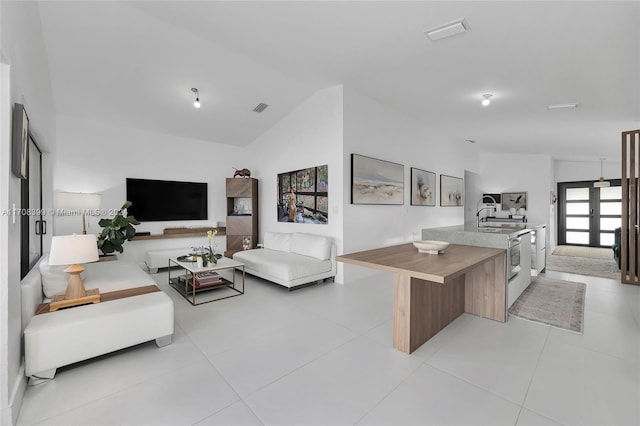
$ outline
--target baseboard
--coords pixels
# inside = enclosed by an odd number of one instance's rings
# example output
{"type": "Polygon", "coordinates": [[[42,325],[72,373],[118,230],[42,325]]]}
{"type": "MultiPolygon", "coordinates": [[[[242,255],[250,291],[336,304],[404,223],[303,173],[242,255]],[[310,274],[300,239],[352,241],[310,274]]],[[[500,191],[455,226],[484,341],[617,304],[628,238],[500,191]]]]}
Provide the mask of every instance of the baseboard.
{"type": "Polygon", "coordinates": [[[2,409],[0,415],[0,424],[10,426],[16,425],[26,390],[27,386],[27,379],[24,374],[25,370],[24,361],[20,367],[19,374],[13,389],[9,403],[9,406],[2,409]]]}

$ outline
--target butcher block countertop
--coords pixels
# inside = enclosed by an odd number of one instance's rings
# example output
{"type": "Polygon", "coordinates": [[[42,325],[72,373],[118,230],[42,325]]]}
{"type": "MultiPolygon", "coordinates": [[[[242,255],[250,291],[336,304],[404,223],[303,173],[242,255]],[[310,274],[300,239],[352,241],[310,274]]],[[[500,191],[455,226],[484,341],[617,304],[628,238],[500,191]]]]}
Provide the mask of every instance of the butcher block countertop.
{"type": "Polygon", "coordinates": [[[452,244],[442,253],[437,255],[421,253],[411,243],[336,256],[336,260],[342,262],[394,273],[408,274],[413,277],[439,283],[445,283],[454,278],[461,275],[481,263],[505,253],[504,249],[480,247],[452,244]]]}

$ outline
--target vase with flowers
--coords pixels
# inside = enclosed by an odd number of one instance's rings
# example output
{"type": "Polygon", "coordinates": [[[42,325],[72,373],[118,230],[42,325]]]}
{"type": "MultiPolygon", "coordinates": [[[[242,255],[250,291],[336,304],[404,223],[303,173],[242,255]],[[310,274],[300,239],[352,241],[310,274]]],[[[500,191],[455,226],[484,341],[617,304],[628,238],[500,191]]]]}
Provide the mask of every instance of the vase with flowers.
{"type": "Polygon", "coordinates": [[[212,263],[217,264],[217,258],[215,252],[215,237],[217,233],[217,229],[213,228],[207,232],[208,248],[206,255],[207,256],[204,263],[207,264],[212,263]]]}
{"type": "Polygon", "coordinates": [[[198,247],[192,247],[193,252],[192,255],[197,258],[198,267],[208,267],[217,264],[217,260],[218,258],[215,253],[215,241],[214,239],[217,233],[217,229],[211,229],[207,233],[208,246],[202,245],[198,247]],[[202,262],[202,265],[199,263],[202,262]]]}

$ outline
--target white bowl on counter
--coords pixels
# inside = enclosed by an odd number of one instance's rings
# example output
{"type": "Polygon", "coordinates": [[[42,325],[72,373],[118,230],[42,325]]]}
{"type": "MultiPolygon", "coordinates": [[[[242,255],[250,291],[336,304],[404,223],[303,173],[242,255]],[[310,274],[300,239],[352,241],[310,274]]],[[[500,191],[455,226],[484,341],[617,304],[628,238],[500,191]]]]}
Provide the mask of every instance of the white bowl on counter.
{"type": "Polygon", "coordinates": [[[420,240],[418,241],[413,241],[413,245],[417,248],[420,253],[437,254],[442,252],[449,247],[450,243],[448,242],[432,240],[420,240]]]}

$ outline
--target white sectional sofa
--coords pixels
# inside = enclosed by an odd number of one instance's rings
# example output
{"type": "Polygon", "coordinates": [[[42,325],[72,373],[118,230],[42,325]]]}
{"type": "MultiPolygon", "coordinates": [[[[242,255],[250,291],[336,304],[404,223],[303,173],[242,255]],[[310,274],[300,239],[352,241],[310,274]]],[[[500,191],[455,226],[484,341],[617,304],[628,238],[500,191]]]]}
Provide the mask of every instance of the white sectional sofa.
{"type": "MultiPolygon", "coordinates": [[[[53,378],[57,368],[152,340],[159,346],[170,344],[174,329],[174,307],[172,299],[162,291],[157,291],[94,304],[80,306],[34,315],[39,304],[49,301],[52,296],[64,292],[67,284],[67,277],[62,267],[48,265],[48,257],[44,256],[21,282],[22,310],[22,320],[24,335],[25,374],[32,381],[53,378]]],[[[120,260],[85,264],[84,283],[87,289],[98,288],[101,294],[115,291],[155,285],[155,281],[136,264],[120,260]]]]}
{"type": "Polygon", "coordinates": [[[234,254],[233,259],[244,263],[246,272],[284,286],[290,289],[317,281],[335,277],[336,273],[336,245],[331,237],[304,233],[287,233],[265,232],[263,242],[263,248],[241,251],[234,254]]]}

